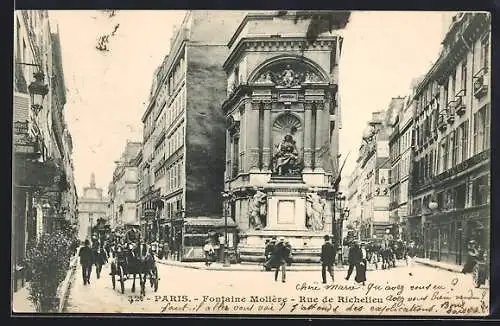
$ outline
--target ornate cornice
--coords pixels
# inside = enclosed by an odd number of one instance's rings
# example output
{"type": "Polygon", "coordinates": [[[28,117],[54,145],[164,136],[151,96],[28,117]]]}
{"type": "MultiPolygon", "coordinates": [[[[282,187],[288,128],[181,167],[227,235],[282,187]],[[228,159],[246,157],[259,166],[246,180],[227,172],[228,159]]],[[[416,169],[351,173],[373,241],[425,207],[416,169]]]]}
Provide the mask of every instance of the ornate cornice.
{"type": "Polygon", "coordinates": [[[282,52],[299,51],[303,52],[308,51],[315,51],[328,49],[329,50],[335,49],[336,46],[337,36],[332,36],[330,37],[320,37],[313,43],[309,43],[305,37],[288,37],[278,38],[260,37],[242,38],[235,47],[224,63],[223,68],[228,72],[232,66],[241,56],[245,52],[282,52]]]}

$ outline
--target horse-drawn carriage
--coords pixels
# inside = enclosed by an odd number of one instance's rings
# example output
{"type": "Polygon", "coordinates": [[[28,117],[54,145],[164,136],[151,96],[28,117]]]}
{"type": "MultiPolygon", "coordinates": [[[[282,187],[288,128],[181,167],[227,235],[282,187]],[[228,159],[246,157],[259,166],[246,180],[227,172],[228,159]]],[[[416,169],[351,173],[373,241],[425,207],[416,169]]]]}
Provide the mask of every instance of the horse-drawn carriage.
{"type": "Polygon", "coordinates": [[[123,295],[125,288],[125,281],[131,278],[133,279],[132,292],[135,292],[135,283],[136,277],[138,274],[141,288],[140,291],[141,295],[145,295],[145,286],[147,278],[149,279],[151,287],[156,292],[158,289],[159,278],[157,266],[153,255],[146,244],[130,244],[127,246],[117,245],[114,251],[113,260],[111,263],[111,274],[113,289],[115,289],[117,277],[121,287],[121,292],[123,295]]]}

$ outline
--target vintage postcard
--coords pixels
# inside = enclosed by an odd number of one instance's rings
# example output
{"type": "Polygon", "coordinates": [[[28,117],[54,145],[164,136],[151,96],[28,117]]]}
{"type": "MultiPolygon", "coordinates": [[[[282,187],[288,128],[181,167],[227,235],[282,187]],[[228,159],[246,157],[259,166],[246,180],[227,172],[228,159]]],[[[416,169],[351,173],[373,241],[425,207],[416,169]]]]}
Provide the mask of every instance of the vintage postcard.
{"type": "Polygon", "coordinates": [[[485,316],[490,314],[490,230],[491,16],[489,12],[319,11],[104,10],[84,11],[18,10],[14,12],[12,276],[12,313],[129,313],[330,316],[353,315],[388,316],[485,316]]]}

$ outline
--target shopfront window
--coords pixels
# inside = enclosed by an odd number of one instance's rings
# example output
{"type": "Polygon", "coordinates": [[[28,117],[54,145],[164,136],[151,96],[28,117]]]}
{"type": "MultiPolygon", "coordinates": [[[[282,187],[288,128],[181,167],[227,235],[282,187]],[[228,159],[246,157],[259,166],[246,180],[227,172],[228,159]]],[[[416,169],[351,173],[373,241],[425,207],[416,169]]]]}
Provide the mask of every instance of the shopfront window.
{"type": "Polygon", "coordinates": [[[472,188],[473,196],[473,205],[475,206],[484,205],[488,203],[489,203],[489,175],[485,175],[478,178],[473,181],[473,190],[472,188]]]}

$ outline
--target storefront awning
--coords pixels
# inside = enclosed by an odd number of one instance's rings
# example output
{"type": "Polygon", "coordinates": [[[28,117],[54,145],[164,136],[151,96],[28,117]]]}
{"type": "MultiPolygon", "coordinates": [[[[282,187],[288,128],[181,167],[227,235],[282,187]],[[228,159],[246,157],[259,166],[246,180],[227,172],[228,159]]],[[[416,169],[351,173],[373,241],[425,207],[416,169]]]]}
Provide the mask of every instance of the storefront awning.
{"type": "MultiPolygon", "coordinates": [[[[186,218],[186,225],[191,226],[198,226],[215,227],[213,228],[219,227],[223,227],[226,225],[225,223],[225,219],[223,218],[198,217],[197,217],[195,218],[186,218]]],[[[235,227],[237,226],[233,219],[228,217],[227,219],[227,226],[230,227],[235,227]]]]}

